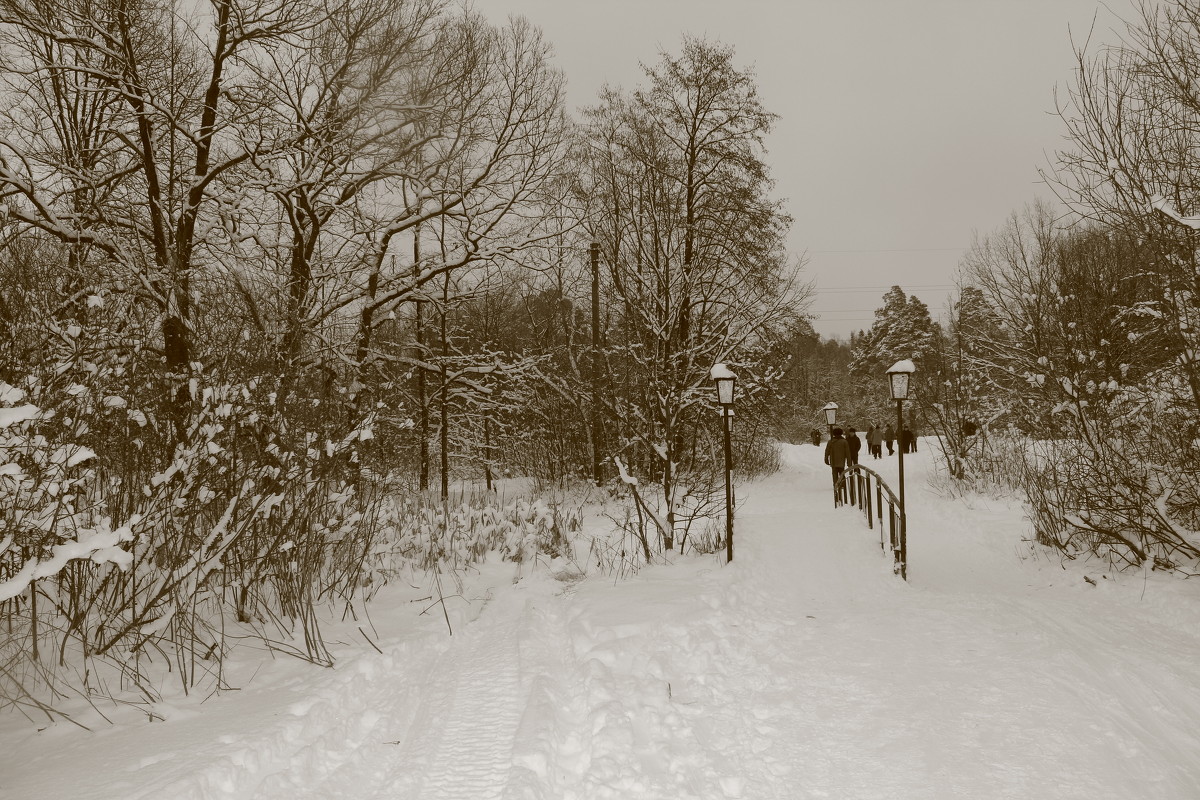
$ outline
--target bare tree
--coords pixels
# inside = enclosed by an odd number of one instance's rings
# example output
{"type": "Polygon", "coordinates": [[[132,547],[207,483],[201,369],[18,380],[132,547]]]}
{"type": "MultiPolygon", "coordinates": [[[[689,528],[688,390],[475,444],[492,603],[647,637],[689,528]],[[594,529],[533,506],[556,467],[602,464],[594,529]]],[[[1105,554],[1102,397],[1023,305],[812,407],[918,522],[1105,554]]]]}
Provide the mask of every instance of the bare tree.
{"type": "Polygon", "coordinates": [[[17,101],[9,107],[0,170],[0,193],[11,219],[68,242],[73,263],[88,256],[136,290],[159,317],[160,347],[181,425],[188,397],[185,380],[206,354],[197,351],[197,298],[233,278],[251,321],[274,346],[286,384],[308,365],[356,373],[371,356],[371,333],[380,314],[418,297],[426,284],[451,269],[500,257],[534,240],[534,196],[559,164],[564,133],[560,76],[551,69],[541,35],[523,20],[495,29],[477,15],[450,13],[441,0],[357,0],[331,4],[214,0],[201,8],[143,3],[110,8],[90,4],[9,2],[0,7],[8,81],[17,101]],[[397,235],[432,229],[432,220],[455,238],[445,258],[433,247],[418,265],[390,244],[397,235]]]}
{"type": "MultiPolygon", "coordinates": [[[[781,243],[790,220],[769,197],[770,182],[762,144],[774,117],[761,106],[752,73],[735,67],[731,48],[687,37],[680,56],[662,55],[657,65],[645,67],[646,87],[628,96],[609,90],[589,115],[587,159],[594,170],[587,184],[590,199],[588,223],[607,264],[607,293],[614,306],[608,343],[614,382],[628,388],[614,400],[613,417],[625,421],[619,431],[626,443],[626,464],[652,475],[662,488],[661,538],[666,549],[674,547],[681,505],[691,483],[711,468],[695,445],[707,426],[707,371],[715,361],[738,361],[760,338],[781,326],[798,306],[795,283],[781,243]]],[[[755,375],[745,373],[743,385],[753,390],[755,375]]]]}
{"type": "Polygon", "coordinates": [[[199,265],[213,256],[208,222],[218,201],[229,192],[229,178],[251,159],[295,145],[297,139],[254,136],[242,122],[262,110],[262,102],[248,87],[261,83],[273,49],[296,36],[304,36],[327,11],[311,4],[218,0],[190,12],[168,5],[134,2],[115,6],[54,2],[7,2],[0,6],[5,73],[15,102],[6,108],[4,145],[0,157],[0,194],[11,218],[70,243],[77,261],[91,253],[130,284],[158,311],[164,369],[178,387],[173,396],[178,420],[188,399],[185,381],[195,357],[193,342],[194,276],[199,265]]]}

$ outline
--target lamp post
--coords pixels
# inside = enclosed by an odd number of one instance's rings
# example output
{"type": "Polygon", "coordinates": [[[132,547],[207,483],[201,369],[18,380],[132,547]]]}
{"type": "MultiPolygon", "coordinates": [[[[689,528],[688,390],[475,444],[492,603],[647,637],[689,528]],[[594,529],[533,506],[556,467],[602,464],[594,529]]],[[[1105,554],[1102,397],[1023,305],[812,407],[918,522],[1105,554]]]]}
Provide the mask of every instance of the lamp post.
{"type": "Polygon", "coordinates": [[[903,423],[903,402],[909,398],[910,379],[916,368],[911,360],[905,359],[897,362],[887,371],[891,398],[896,401],[897,413],[897,434],[900,440],[898,467],[898,489],[901,519],[900,530],[900,572],[902,579],[906,580],[906,523],[904,457],[906,442],[903,423]]]}
{"type": "Polygon", "coordinates": [[[839,407],[835,402],[828,402],[823,408],[827,423],[830,440],[833,438],[832,430],[836,421],[837,412],[839,407]]]}
{"type": "Polygon", "coordinates": [[[711,368],[710,375],[716,386],[718,402],[722,409],[725,473],[726,531],[727,563],[733,560],[733,495],[731,479],[732,462],[731,449],[731,432],[730,423],[733,412],[734,393],[737,376],[723,363],[717,363],[711,368]]]}
{"type": "MultiPolygon", "coordinates": [[[[833,439],[833,431],[839,407],[837,403],[831,401],[822,408],[826,418],[830,443],[833,439]]],[[[838,506],[841,495],[835,478],[834,483],[834,504],[835,508],[838,506]]]]}

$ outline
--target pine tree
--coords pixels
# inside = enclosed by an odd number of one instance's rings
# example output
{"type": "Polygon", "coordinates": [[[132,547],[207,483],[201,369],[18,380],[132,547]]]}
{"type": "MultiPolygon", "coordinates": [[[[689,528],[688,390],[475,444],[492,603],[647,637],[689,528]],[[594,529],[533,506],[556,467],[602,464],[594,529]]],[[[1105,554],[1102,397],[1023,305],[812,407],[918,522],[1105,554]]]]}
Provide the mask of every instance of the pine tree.
{"type": "Polygon", "coordinates": [[[882,373],[896,361],[902,359],[911,359],[919,363],[930,350],[939,334],[938,326],[932,321],[927,305],[915,296],[907,296],[899,286],[893,286],[883,297],[883,306],[875,311],[875,321],[869,331],[855,339],[850,370],[858,375],[870,375],[882,373]]]}

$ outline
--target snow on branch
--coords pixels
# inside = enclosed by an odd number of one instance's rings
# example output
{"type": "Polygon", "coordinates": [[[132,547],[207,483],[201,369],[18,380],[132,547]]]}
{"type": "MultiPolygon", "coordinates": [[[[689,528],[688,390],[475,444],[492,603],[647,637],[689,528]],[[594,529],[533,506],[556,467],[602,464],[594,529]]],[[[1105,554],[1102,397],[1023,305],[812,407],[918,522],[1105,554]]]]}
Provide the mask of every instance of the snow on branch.
{"type": "Polygon", "coordinates": [[[614,457],[613,461],[618,470],[620,479],[623,483],[634,487],[638,486],[638,479],[635,477],[629,474],[623,461],[618,457],[614,457]]]}
{"type": "Polygon", "coordinates": [[[1200,230],[1200,216],[1184,216],[1177,210],[1173,206],[1168,199],[1160,195],[1155,194],[1151,196],[1149,205],[1152,210],[1156,210],[1168,216],[1177,222],[1193,229],[1200,230]]]}
{"type": "MultiPolygon", "coordinates": [[[[86,559],[99,563],[112,562],[122,569],[128,568],[132,561],[132,554],[123,548],[122,544],[133,540],[133,533],[129,524],[116,529],[109,527],[108,521],[104,520],[100,527],[89,531],[81,530],[75,539],[54,546],[49,558],[43,560],[36,557],[30,559],[10,578],[0,583],[0,603],[19,595],[35,581],[58,574],[71,560],[86,559]]],[[[11,539],[5,539],[6,548],[11,539]]]]}
{"type": "Polygon", "coordinates": [[[0,407],[0,429],[6,428],[15,425],[28,421],[37,417],[41,414],[41,409],[31,404],[24,404],[24,405],[13,407],[0,407]]]}

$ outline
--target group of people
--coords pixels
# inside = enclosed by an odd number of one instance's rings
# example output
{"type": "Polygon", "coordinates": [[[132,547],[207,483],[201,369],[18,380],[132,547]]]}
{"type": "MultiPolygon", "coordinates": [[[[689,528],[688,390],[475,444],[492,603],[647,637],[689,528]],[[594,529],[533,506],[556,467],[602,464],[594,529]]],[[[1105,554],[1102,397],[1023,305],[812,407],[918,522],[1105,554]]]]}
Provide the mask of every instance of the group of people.
{"type": "MultiPolygon", "coordinates": [[[[846,467],[859,464],[859,456],[863,443],[855,429],[851,427],[844,432],[842,428],[836,426],[832,431],[832,436],[825,448],[824,462],[833,469],[833,479],[835,487],[846,467]]],[[[890,424],[885,428],[873,425],[868,428],[865,436],[869,454],[876,459],[882,458],[882,448],[886,444],[889,456],[894,454],[897,440],[895,430],[890,424]]],[[[917,453],[917,444],[916,435],[906,426],[900,433],[899,445],[903,453],[917,453]]],[[[819,445],[821,433],[815,428],[812,432],[813,443],[819,445]]]]}
{"type": "MultiPolygon", "coordinates": [[[[889,456],[894,454],[897,438],[894,428],[889,424],[885,429],[872,424],[866,432],[865,436],[868,452],[875,459],[882,459],[882,448],[886,445],[889,456]]],[[[858,456],[863,444],[855,428],[851,427],[845,432],[839,426],[832,430],[833,439],[842,438],[848,449],[847,464],[858,464],[858,456]]],[[[915,434],[906,426],[901,432],[898,443],[904,453],[917,453],[917,442],[915,434]]],[[[822,437],[819,429],[813,429],[810,434],[813,445],[819,445],[822,437]]]]}

